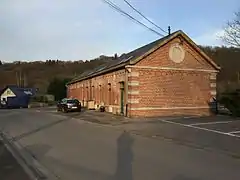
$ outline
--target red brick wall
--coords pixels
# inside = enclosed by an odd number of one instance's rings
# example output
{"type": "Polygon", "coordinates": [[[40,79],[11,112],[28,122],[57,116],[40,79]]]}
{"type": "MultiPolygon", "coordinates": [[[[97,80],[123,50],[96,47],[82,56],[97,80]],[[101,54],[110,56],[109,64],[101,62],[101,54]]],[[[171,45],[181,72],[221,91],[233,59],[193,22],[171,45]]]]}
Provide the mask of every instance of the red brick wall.
{"type": "MultiPolygon", "coordinates": [[[[78,82],[71,85],[70,84],[68,88],[69,94],[68,92],[68,97],[76,98],[80,100],[83,104],[83,101],[86,102],[89,100],[94,100],[96,106],[99,105],[103,104],[107,107],[106,111],[110,110],[109,105],[114,113],[118,113],[120,110],[120,83],[118,82],[125,81],[126,81],[125,74],[125,69],[122,70],[120,70],[102,75],[89,79],[78,82]]],[[[126,103],[126,98],[125,101],[126,103]]]]}
{"type": "Polygon", "coordinates": [[[185,41],[182,42],[182,46],[185,50],[185,57],[182,63],[176,63],[169,59],[169,49],[172,44],[181,41],[177,38],[154,52],[139,62],[134,66],[130,68],[132,72],[138,72],[138,77],[128,78],[129,82],[134,81],[139,83],[139,85],[130,86],[129,90],[136,91],[128,96],[130,103],[129,105],[130,109],[129,116],[158,116],[186,114],[191,115],[210,115],[209,106],[209,102],[212,97],[211,91],[215,91],[216,88],[210,86],[211,82],[216,83],[216,80],[210,80],[211,72],[205,71],[193,71],[188,69],[211,70],[215,69],[197,52],[185,41]],[[160,69],[160,67],[177,68],[179,70],[173,69],[160,69]],[[132,104],[130,99],[134,99],[132,104]]]}
{"type": "Polygon", "coordinates": [[[139,87],[140,93],[140,104],[144,107],[150,106],[153,107],[182,107],[203,106],[207,105],[207,102],[210,98],[210,92],[209,73],[192,72],[163,70],[139,70],[140,74],[140,78],[139,78],[141,86],[139,87]]]}
{"type": "Polygon", "coordinates": [[[147,66],[160,67],[158,66],[165,67],[183,68],[187,68],[206,69],[215,69],[196,51],[190,44],[178,37],[171,41],[166,44],[162,47],[151,54],[139,62],[138,61],[137,66],[147,66]],[[185,60],[180,63],[176,63],[169,59],[169,48],[176,43],[180,43],[183,48],[184,48],[185,52],[185,60]]]}

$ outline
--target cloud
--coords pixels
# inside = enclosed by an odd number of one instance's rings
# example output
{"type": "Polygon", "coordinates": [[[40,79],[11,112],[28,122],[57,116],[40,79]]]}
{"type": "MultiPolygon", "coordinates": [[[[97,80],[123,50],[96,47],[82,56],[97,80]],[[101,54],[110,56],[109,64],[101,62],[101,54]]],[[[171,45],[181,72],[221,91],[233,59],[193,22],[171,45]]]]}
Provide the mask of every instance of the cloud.
{"type": "MultiPolygon", "coordinates": [[[[112,9],[100,0],[21,0],[0,0],[0,59],[6,61],[29,60],[42,60],[58,58],[64,60],[69,60],[90,59],[98,56],[101,54],[113,55],[115,53],[123,53],[141,46],[160,37],[141,26],[133,22],[112,9]]],[[[192,21],[188,18],[182,17],[180,22],[179,17],[174,17],[175,9],[168,2],[165,7],[165,11],[160,11],[158,5],[163,5],[156,0],[150,3],[145,1],[136,3],[136,7],[142,12],[151,20],[167,30],[167,24],[174,24],[173,29],[177,28],[182,30],[183,26],[188,33],[196,35],[194,39],[198,44],[213,45],[221,45],[222,43],[215,34],[222,31],[218,29],[213,30],[197,35],[201,31],[206,30],[195,26],[196,18],[193,13],[192,21]],[[168,9],[172,9],[171,13],[167,17],[168,9]],[[173,19],[175,19],[171,22],[167,21],[173,19]]],[[[112,0],[124,10],[130,13],[135,17],[150,27],[155,27],[133,11],[122,1],[112,0]]],[[[200,25],[200,27],[207,27],[209,24],[205,23],[205,18],[200,25]]],[[[219,26],[210,24],[211,26],[219,26]]]]}
{"type": "Polygon", "coordinates": [[[222,29],[219,29],[215,30],[211,30],[200,35],[194,38],[193,38],[196,43],[200,45],[204,45],[217,46],[222,46],[223,44],[223,43],[220,37],[224,34],[224,30],[222,29]]]}
{"type": "Polygon", "coordinates": [[[82,1],[84,0],[40,0],[0,0],[0,59],[8,61],[23,60],[42,60],[51,58],[68,59],[88,59],[98,56],[103,53],[113,53],[121,43],[121,41],[126,41],[128,36],[136,35],[140,33],[138,26],[111,9],[105,4],[98,0],[82,1]],[[123,38],[125,35],[126,39],[123,38]]]}
{"type": "Polygon", "coordinates": [[[98,56],[101,54],[106,54],[111,55],[117,52],[120,53],[125,52],[130,49],[137,47],[138,40],[132,41],[131,38],[138,37],[139,41],[141,36],[149,32],[140,26],[134,23],[125,17],[116,12],[100,1],[98,0],[94,0],[82,3],[79,1],[71,0],[70,2],[66,1],[52,1],[49,5],[48,1],[44,0],[44,3],[39,3],[42,1],[34,1],[26,6],[19,5],[20,3],[13,8],[10,3],[5,2],[5,9],[9,9],[4,12],[2,11],[3,16],[0,16],[0,21],[3,28],[0,28],[0,52],[0,59],[11,61],[20,60],[41,60],[53,58],[77,60],[80,59],[90,59],[98,56]],[[59,4],[55,2],[61,2],[59,4]]]}

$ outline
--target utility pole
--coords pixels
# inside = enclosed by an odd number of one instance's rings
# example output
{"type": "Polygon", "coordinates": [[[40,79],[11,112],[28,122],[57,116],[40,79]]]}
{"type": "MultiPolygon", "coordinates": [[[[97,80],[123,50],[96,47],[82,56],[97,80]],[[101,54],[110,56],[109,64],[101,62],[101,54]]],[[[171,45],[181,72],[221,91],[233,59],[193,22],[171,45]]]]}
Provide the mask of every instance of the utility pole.
{"type": "Polygon", "coordinates": [[[26,73],[24,73],[23,82],[23,86],[26,87],[28,86],[28,83],[26,73]]]}
{"type": "Polygon", "coordinates": [[[19,86],[20,87],[22,87],[22,73],[20,69],[19,76],[19,83],[20,81],[19,86]]]}
{"type": "Polygon", "coordinates": [[[16,80],[17,86],[19,86],[19,82],[18,71],[16,71],[16,80]]]}

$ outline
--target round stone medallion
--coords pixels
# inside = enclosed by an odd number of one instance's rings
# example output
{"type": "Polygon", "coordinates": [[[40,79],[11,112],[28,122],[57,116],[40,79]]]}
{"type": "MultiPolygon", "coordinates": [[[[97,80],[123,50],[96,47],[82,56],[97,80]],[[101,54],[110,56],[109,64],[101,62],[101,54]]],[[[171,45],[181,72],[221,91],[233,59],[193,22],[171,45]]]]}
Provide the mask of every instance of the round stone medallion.
{"type": "Polygon", "coordinates": [[[185,51],[181,45],[177,44],[174,44],[170,47],[169,52],[169,56],[172,61],[176,63],[179,63],[183,61],[185,57],[185,51]]]}

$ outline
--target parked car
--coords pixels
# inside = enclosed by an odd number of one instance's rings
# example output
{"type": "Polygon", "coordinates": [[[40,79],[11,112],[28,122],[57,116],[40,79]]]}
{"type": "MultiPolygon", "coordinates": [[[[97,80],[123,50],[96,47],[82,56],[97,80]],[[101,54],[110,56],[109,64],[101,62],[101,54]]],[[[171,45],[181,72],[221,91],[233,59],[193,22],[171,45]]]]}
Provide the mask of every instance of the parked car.
{"type": "Polygon", "coordinates": [[[62,99],[62,100],[58,102],[57,107],[57,111],[61,111],[67,113],[67,112],[76,111],[80,112],[81,110],[81,103],[76,99],[69,99],[66,98],[62,99]]]}

